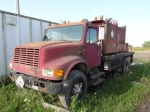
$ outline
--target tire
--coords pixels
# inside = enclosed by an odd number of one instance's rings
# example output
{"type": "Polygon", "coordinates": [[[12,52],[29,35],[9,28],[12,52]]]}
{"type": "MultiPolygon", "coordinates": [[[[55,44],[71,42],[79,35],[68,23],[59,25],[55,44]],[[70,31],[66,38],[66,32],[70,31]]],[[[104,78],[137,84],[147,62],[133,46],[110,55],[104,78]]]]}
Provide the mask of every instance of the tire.
{"type": "Polygon", "coordinates": [[[122,74],[124,74],[128,72],[129,70],[129,63],[128,58],[126,58],[124,64],[122,68],[122,74]]]}
{"type": "Polygon", "coordinates": [[[59,95],[59,99],[62,105],[66,108],[70,107],[71,101],[71,97],[73,96],[77,96],[78,100],[80,100],[84,98],[87,91],[87,79],[84,73],[78,70],[74,70],[70,72],[68,77],[67,78],[63,83],[63,89],[61,93],[59,95]]]}

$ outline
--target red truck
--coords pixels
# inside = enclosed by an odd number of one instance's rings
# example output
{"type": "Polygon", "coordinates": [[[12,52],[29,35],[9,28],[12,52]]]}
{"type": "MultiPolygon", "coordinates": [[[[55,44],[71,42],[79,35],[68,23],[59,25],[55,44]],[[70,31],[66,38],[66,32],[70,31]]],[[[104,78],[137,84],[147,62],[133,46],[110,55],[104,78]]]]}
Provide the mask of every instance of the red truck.
{"type": "Polygon", "coordinates": [[[102,77],[110,72],[114,72],[127,73],[129,65],[133,62],[133,56],[134,52],[128,52],[128,45],[125,41],[126,27],[119,27],[116,21],[109,19],[103,20],[103,16],[100,16],[100,19],[95,18],[93,21],[89,21],[86,19],[84,19],[80,22],[76,22],[72,23],[68,22],[63,22],[62,24],[58,24],[54,26],[50,26],[46,29],[44,38],[42,42],[38,42],[25,44],[17,46],[14,51],[13,59],[11,59],[9,64],[10,76],[13,81],[15,81],[17,86],[22,88],[25,87],[34,89],[45,93],[54,94],[58,94],[60,101],[65,108],[69,107],[71,102],[71,96],[77,96],[78,99],[83,99],[87,91],[87,87],[91,85],[96,85],[106,80],[102,77]]]}

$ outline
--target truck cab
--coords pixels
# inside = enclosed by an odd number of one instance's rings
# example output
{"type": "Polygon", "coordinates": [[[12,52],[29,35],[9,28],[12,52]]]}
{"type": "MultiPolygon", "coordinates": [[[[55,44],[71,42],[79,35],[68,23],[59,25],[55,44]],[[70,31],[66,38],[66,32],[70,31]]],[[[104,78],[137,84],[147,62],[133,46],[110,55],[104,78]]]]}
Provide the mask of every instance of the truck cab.
{"type": "MultiPolygon", "coordinates": [[[[46,29],[44,38],[42,42],[38,42],[25,44],[17,46],[14,51],[14,55],[12,59],[9,64],[10,76],[13,81],[15,81],[16,85],[21,88],[25,87],[34,89],[45,93],[52,94],[58,94],[61,102],[64,107],[69,107],[71,102],[71,96],[77,96],[78,99],[83,99],[86,93],[88,85],[96,85],[106,80],[102,78],[106,71],[115,71],[117,68],[124,67],[125,63],[132,62],[133,53],[127,52],[126,45],[128,44],[123,43],[119,49],[113,39],[122,38],[122,33],[117,37],[115,33],[117,32],[117,25],[111,26],[111,23],[108,23],[101,18],[100,20],[88,21],[84,19],[81,22],[69,23],[64,22],[63,24],[59,24],[54,26],[50,26],[46,29]],[[108,39],[109,36],[114,36],[110,38],[112,39],[108,39]],[[113,49],[118,49],[118,51],[113,49]],[[107,33],[111,33],[108,35],[107,33]],[[112,49],[111,51],[110,46],[112,49]]],[[[124,29],[121,29],[122,32],[125,31],[124,29]]]]}

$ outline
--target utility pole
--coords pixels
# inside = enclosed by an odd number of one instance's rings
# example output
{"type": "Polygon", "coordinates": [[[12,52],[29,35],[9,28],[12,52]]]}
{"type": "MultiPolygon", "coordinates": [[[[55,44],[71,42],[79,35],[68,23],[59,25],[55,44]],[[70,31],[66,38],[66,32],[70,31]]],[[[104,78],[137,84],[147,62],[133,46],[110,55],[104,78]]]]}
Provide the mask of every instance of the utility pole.
{"type": "Polygon", "coordinates": [[[19,0],[16,0],[16,12],[19,16],[20,15],[20,11],[19,0]]]}
{"type": "Polygon", "coordinates": [[[19,39],[20,31],[20,11],[19,0],[16,0],[16,7],[17,21],[17,28],[16,26],[17,30],[17,43],[19,46],[20,42],[20,37],[19,39]]]}

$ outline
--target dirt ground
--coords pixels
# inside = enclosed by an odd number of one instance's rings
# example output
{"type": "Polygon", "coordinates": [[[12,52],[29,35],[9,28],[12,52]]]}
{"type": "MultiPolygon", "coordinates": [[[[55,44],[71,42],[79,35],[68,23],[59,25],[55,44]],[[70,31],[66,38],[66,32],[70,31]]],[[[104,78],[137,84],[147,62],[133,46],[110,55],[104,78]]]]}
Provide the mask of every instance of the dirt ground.
{"type": "MultiPolygon", "coordinates": [[[[145,99],[143,102],[142,101],[138,107],[137,106],[136,112],[150,112],[150,96],[149,96],[146,98],[145,99]]],[[[150,51],[146,51],[144,52],[135,52],[134,57],[134,59],[149,60],[150,60],[150,51]]]]}
{"type": "Polygon", "coordinates": [[[139,59],[144,60],[142,59],[146,60],[150,60],[150,51],[146,51],[142,52],[135,52],[134,57],[134,59],[139,59]]]}
{"type": "Polygon", "coordinates": [[[137,106],[136,112],[150,112],[150,96],[148,97],[142,102],[141,103],[138,107],[137,106]]]}

